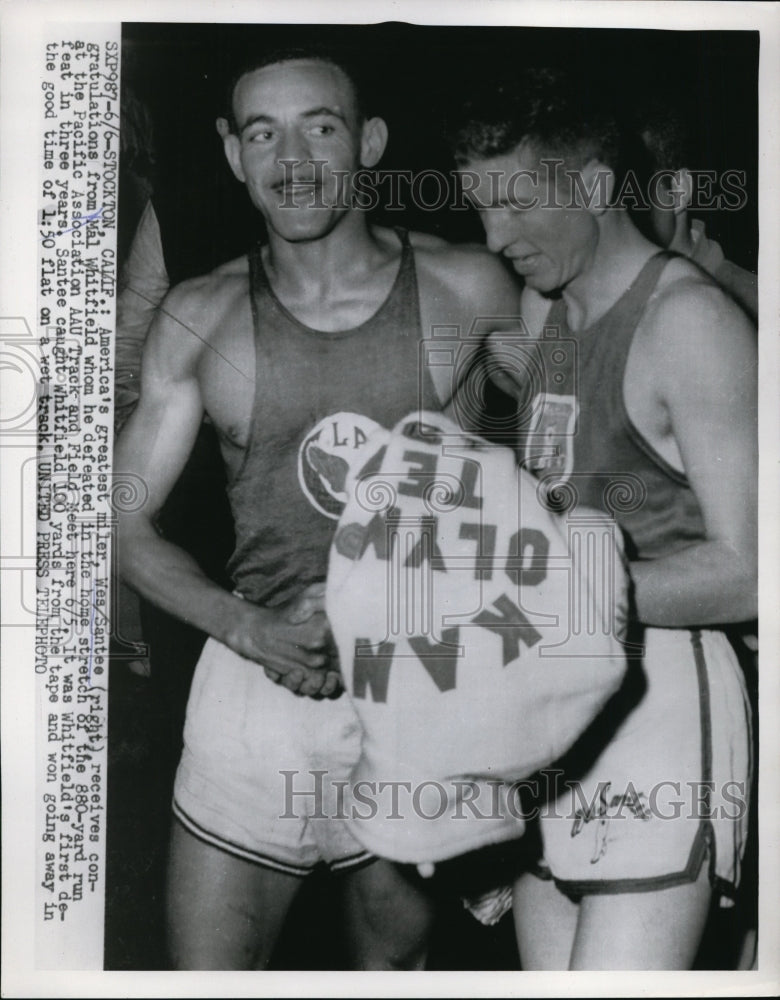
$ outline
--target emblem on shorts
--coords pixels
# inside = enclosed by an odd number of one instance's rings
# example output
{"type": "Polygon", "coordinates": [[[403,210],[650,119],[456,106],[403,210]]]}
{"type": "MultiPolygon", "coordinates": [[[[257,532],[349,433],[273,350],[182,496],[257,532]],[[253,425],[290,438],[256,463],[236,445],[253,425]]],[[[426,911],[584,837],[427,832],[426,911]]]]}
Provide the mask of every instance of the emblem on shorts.
{"type": "Polygon", "coordinates": [[[299,448],[298,461],[298,474],[300,486],[310,503],[322,514],[336,520],[340,517],[347,499],[345,487],[350,469],[362,466],[370,455],[366,450],[366,444],[373,432],[381,427],[378,423],[366,416],[349,412],[341,412],[324,417],[307,435],[299,448]]]}
{"type": "Polygon", "coordinates": [[[571,838],[577,837],[588,823],[595,823],[594,830],[595,844],[590,863],[595,864],[605,855],[609,840],[608,833],[609,829],[608,821],[630,818],[645,820],[652,818],[647,803],[647,798],[644,792],[638,792],[630,781],[623,793],[610,795],[611,782],[599,783],[596,794],[590,803],[586,803],[575,811],[571,832],[571,838]]]}

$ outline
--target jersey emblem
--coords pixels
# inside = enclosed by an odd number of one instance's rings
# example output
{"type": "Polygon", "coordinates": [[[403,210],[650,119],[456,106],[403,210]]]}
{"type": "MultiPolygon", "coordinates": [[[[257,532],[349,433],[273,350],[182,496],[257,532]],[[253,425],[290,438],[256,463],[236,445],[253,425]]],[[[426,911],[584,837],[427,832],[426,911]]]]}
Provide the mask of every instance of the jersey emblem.
{"type": "Polygon", "coordinates": [[[552,478],[560,484],[566,482],[573,469],[573,446],[578,407],[575,395],[558,395],[550,393],[538,393],[533,399],[532,412],[535,416],[532,430],[527,436],[525,444],[524,465],[540,478],[552,478]]]}
{"type": "Polygon", "coordinates": [[[372,433],[380,428],[379,424],[365,415],[348,412],[339,412],[322,418],[306,436],[300,446],[298,456],[298,478],[302,491],[314,508],[328,517],[338,521],[347,499],[345,488],[347,477],[351,468],[362,466],[369,456],[365,446],[372,433]]]}

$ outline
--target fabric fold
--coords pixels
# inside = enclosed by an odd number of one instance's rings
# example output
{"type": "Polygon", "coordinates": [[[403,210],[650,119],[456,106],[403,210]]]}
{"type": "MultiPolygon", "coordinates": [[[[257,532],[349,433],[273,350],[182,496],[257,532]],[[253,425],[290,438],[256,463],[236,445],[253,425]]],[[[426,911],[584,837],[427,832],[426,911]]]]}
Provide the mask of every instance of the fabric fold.
{"type": "Polygon", "coordinates": [[[525,824],[514,783],[553,763],[569,748],[619,686],[627,666],[621,631],[625,615],[627,582],[617,525],[606,514],[588,509],[562,516],[547,509],[536,479],[518,467],[513,452],[463,432],[440,413],[412,414],[391,430],[377,429],[364,453],[373,456],[347,476],[347,500],[330,553],[326,600],[346,687],[364,728],[361,757],[352,777],[348,812],[353,833],[369,851],[402,863],[438,862],[474,849],[523,835],[525,824]]]}

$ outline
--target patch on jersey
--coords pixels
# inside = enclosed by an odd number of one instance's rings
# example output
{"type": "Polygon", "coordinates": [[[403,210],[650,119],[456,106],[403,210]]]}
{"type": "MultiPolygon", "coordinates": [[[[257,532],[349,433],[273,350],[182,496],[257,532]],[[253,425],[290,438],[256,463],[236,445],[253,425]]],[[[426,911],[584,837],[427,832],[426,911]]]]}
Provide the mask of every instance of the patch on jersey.
{"type": "Polygon", "coordinates": [[[532,432],[526,437],[524,460],[525,467],[532,471],[540,478],[549,478],[560,484],[566,482],[573,470],[573,448],[578,406],[575,395],[558,395],[550,393],[538,393],[533,399],[532,410],[534,416],[532,432]]]}
{"type": "Polygon", "coordinates": [[[323,514],[335,520],[341,516],[347,498],[345,486],[349,470],[364,461],[370,456],[363,448],[373,432],[381,427],[378,423],[366,416],[349,412],[340,412],[323,418],[304,439],[299,449],[298,460],[298,475],[300,486],[310,503],[323,514]]]}

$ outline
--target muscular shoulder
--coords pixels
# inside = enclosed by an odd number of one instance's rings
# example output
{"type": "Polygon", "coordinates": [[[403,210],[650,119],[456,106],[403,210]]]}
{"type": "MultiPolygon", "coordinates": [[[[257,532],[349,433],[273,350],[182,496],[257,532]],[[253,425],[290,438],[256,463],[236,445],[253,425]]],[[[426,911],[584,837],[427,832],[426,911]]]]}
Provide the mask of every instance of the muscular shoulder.
{"type": "Polygon", "coordinates": [[[496,256],[482,246],[475,244],[451,244],[440,238],[417,233],[410,235],[419,272],[444,286],[452,296],[482,310],[487,310],[496,314],[519,315],[521,287],[496,256]]]}
{"type": "Polygon", "coordinates": [[[192,325],[195,321],[200,328],[199,332],[206,335],[233,304],[236,297],[246,295],[248,290],[248,258],[244,256],[224,264],[207,274],[183,281],[170,291],[164,302],[164,315],[167,320],[192,325]]]}
{"type": "Polygon", "coordinates": [[[248,264],[245,256],[219,266],[208,274],[183,281],[172,289],[162,302],[150,331],[145,356],[153,357],[158,368],[174,373],[194,370],[202,353],[212,342],[225,318],[239,299],[248,295],[248,264]]]}
{"type": "Polygon", "coordinates": [[[741,340],[754,333],[754,327],[744,313],[707,273],[688,260],[677,258],[669,262],[663,273],[649,305],[647,330],[652,339],[667,347],[680,340],[681,323],[690,340],[709,336],[712,342],[734,336],[741,340]]]}
{"type": "Polygon", "coordinates": [[[705,272],[687,260],[675,259],[667,265],[641,325],[641,337],[655,364],[662,383],[669,385],[710,377],[721,377],[738,366],[742,372],[754,363],[756,342],[754,327],[743,311],[705,272]]]}

